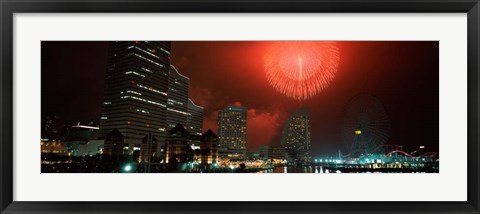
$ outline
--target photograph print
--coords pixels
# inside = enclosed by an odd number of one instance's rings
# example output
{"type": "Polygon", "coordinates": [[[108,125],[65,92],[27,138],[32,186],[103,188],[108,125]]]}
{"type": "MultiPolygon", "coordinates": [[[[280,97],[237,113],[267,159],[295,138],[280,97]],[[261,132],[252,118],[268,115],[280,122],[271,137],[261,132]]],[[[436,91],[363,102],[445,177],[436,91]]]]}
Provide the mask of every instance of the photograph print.
{"type": "Polygon", "coordinates": [[[42,173],[318,173],[439,173],[439,41],[41,41],[41,134],[40,145],[42,173]]]}

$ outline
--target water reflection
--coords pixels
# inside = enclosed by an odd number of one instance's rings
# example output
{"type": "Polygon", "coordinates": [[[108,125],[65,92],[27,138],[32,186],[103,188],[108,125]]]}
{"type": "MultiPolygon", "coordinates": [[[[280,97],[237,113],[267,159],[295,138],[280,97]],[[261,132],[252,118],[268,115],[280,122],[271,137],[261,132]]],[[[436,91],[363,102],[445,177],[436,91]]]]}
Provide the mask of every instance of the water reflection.
{"type": "Polygon", "coordinates": [[[263,171],[259,172],[262,173],[328,173],[328,169],[324,170],[323,167],[319,166],[307,166],[303,167],[279,167],[272,169],[267,169],[263,171]]]}
{"type": "MultiPolygon", "coordinates": [[[[348,173],[348,171],[346,172],[341,170],[335,169],[325,169],[321,166],[304,166],[302,167],[277,167],[272,169],[268,169],[261,171],[257,172],[260,173],[321,173],[319,174],[326,173],[348,173]]],[[[368,171],[359,171],[357,172],[349,172],[352,173],[399,173],[397,172],[388,172],[368,171]]],[[[427,173],[425,172],[410,172],[413,173],[427,173]]]]}

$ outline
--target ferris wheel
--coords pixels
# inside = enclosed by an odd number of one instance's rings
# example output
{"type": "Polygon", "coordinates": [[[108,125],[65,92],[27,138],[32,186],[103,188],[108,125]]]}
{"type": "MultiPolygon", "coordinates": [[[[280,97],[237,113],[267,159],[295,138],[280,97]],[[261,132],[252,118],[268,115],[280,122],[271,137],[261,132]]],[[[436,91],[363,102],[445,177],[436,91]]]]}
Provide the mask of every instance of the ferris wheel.
{"type": "Polygon", "coordinates": [[[344,145],[349,152],[350,156],[358,157],[362,155],[377,153],[381,153],[382,146],[388,141],[390,130],[390,121],[383,105],[381,101],[373,95],[363,93],[357,95],[350,100],[346,107],[343,118],[342,139],[344,145]]]}

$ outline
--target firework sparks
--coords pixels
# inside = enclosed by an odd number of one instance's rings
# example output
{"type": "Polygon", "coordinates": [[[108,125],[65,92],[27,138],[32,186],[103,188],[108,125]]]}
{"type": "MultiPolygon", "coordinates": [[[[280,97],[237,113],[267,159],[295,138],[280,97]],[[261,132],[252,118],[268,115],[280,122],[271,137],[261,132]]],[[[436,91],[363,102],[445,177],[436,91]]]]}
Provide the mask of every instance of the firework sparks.
{"type": "Polygon", "coordinates": [[[334,42],[280,42],[273,45],[269,50],[265,58],[265,64],[266,78],[273,88],[281,93],[298,100],[305,100],[319,93],[329,85],[335,76],[339,62],[339,52],[338,48],[334,42]]]}

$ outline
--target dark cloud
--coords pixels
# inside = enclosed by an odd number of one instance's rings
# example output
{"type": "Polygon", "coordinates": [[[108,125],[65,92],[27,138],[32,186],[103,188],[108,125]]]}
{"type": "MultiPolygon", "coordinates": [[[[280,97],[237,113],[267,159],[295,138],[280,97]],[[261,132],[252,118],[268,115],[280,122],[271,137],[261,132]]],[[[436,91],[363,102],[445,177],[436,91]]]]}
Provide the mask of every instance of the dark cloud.
{"type": "Polygon", "coordinates": [[[212,106],[211,105],[215,100],[215,96],[211,90],[205,88],[195,87],[190,87],[189,90],[189,95],[192,100],[196,104],[208,109],[212,106]]]}
{"type": "Polygon", "coordinates": [[[183,69],[183,68],[188,66],[190,62],[189,58],[184,56],[181,57],[177,60],[176,60],[175,64],[172,64],[178,69],[183,69]]]}
{"type": "Polygon", "coordinates": [[[252,151],[257,150],[260,146],[269,145],[271,144],[274,137],[279,134],[279,129],[281,125],[278,112],[260,112],[254,109],[248,109],[247,114],[247,141],[248,149],[252,151]]]}
{"type": "Polygon", "coordinates": [[[218,132],[218,114],[219,112],[217,111],[215,111],[209,114],[206,114],[204,115],[203,126],[204,131],[206,131],[209,129],[210,129],[216,133],[218,132]]]}

